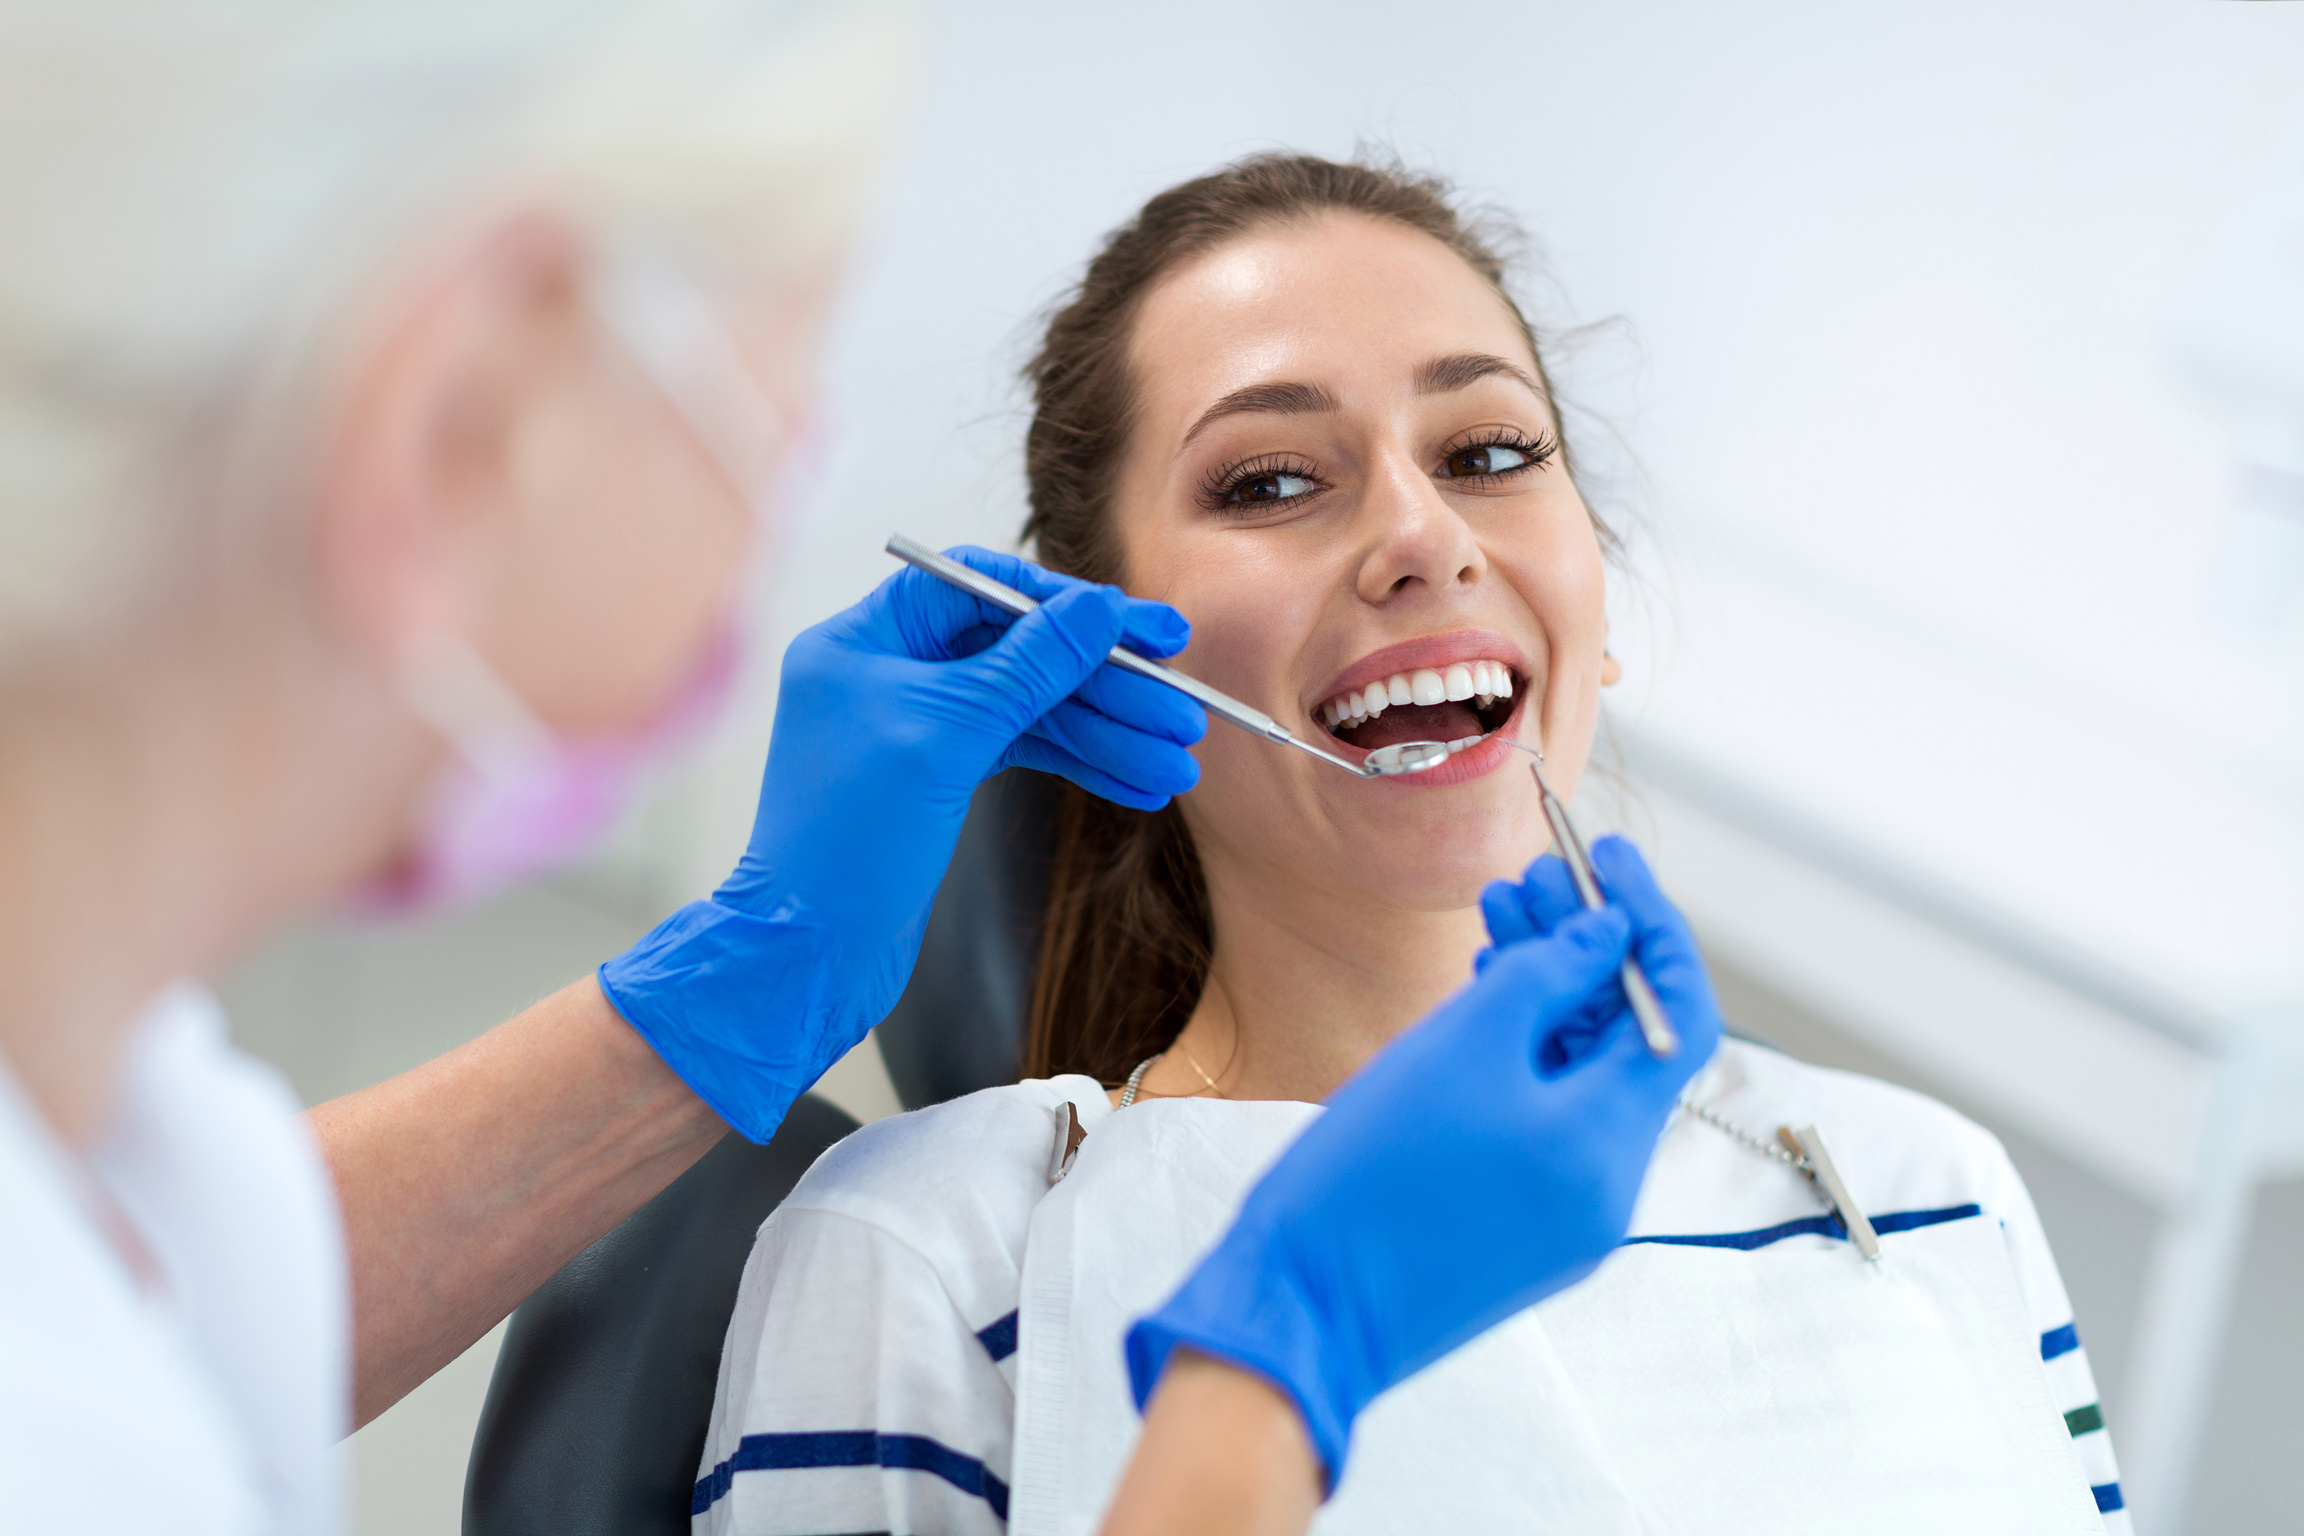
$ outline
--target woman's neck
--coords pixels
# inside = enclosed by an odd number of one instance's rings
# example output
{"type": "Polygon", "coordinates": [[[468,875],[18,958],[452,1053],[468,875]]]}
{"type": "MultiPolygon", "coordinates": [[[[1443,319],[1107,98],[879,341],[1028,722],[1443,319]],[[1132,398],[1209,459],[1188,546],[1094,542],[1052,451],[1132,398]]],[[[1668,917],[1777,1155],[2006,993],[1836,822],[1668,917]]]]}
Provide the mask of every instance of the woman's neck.
{"type": "Polygon", "coordinates": [[[1263,882],[1211,872],[1210,901],[1217,943],[1206,988],[1176,1047],[1146,1077],[1147,1092],[1171,1094],[1214,1093],[1238,1099],[1322,1100],[1394,1036],[1418,1020],[1469,978],[1473,954],[1487,941],[1478,908],[1422,913],[1357,905],[1323,892],[1308,902],[1302,889],[1264,890],[1263,882]]]}

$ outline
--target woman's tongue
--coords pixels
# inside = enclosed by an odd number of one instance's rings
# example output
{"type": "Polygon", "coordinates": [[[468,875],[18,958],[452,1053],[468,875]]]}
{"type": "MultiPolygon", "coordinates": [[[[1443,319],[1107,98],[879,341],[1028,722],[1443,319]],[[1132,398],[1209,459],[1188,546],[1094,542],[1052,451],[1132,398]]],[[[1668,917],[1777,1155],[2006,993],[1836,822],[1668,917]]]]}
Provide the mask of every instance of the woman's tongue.
{"type": "Polygon", "coordinates": [[[1482,734],[1483,728],[1470,701],[1454,701],[1430,706],[1394,705],[1357,728],[1338,735],[1356,747],[1366,750],[1408,741],[1432,741],[1449,742],[1482,734]]]}

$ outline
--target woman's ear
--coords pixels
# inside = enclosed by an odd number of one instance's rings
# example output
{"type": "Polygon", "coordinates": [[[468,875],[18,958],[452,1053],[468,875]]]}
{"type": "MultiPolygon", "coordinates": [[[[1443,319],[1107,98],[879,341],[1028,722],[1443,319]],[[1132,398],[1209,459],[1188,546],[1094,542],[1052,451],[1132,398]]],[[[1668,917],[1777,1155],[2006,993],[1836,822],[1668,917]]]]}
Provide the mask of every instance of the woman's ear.
{"type": "Polygon", "coordinates": [[[570,369],[582,367],[584,244],[571,225],[554,216],[526,211],[500,219],[388,289],[371,322],[348,345],[338,414],[318,489],[315,550],[325,611],[360,647],[388,664],[415,631],[443,627],[469,633],[490,603],[491,549],[518,516],[515,463],[525,421],[570,369]]]}
{"type": "Polygon", "coordinates": [[[1604,651],[1601,673],[1601,686],[1606,687],[1614,686],[1620,681],[1622,674],[1622,666],[1612,654],[1604,651]]]}

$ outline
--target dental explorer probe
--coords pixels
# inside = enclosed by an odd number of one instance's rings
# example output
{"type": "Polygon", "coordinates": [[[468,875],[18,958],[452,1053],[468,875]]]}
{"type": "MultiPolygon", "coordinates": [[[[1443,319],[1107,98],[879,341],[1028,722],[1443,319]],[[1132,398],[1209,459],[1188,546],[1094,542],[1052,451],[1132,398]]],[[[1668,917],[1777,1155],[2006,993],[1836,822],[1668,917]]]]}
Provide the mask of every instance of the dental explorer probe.
{"type": "MultiPolygon", "coordinates": [[[[1543,813],[1584,905],[1593,911],[1605,907],[1605,900],[1583,841],[1570,820],[1565,806],[1550,789],[1540,767],[1544,759],[1541,751],[1506,737],[1506,744],[1531,755],[1530,769],[1539,790],[1543,813]]],[[[1645,975],[1634,958],[1627,956],[1620,969],[1621,985],[1650,1052],[1661,1059],[1675,1055],[1681,1042],[1645,975]]]]}
{"type": "MultiPolygon", "coordinates": [[[[1199,701],[1211,713],[1262,738],[1299,749],[1359,778],[1371,778],[1423,771],[1448,760],[1444,746],[1431,756],[1418,756],[1385,769],[1356,762],[1326,751],[1297,736],[1264,713],[1184,673],[1116,645],[1107,658],[1115,665],[1176,689],[1199,701]]],[[[1040,606],[1036,600],[900,534],[892,534],[885,545],[886,552],[1007,612],[1021,616],[1040,606]]]]}

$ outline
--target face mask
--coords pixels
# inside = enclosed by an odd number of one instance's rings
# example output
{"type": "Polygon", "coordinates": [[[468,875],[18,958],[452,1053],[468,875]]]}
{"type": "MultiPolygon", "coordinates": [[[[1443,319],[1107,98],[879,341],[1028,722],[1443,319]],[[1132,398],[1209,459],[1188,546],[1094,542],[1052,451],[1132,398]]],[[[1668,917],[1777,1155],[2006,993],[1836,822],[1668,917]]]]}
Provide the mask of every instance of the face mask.
{"type": "MultiPolygon", "coordinates": [[[[592,738],[563,737],[543,723],[465,640],[441,631],[420,636],[403,650],[396,680],[406,705],[449,742],[456,755],[427,796],[416,838],[396,867],[355,894],[355,905],[365,912],[395,914],[474,900],[581,855],[615,824],[645,778],[704,735],[732,695],[748,627],[742,600],[751,582],[739,581],[728,610],[694,671],[652,719],[628,731],[592,738]]],[[[789,434],[780,414],[754,380],[718,310],[687,274],[652,249],[609,251],[594,291],[594,309],[753,508],[756,550],[767,543],[773,508],[785,499],[777,468],[789,434]]]]}

